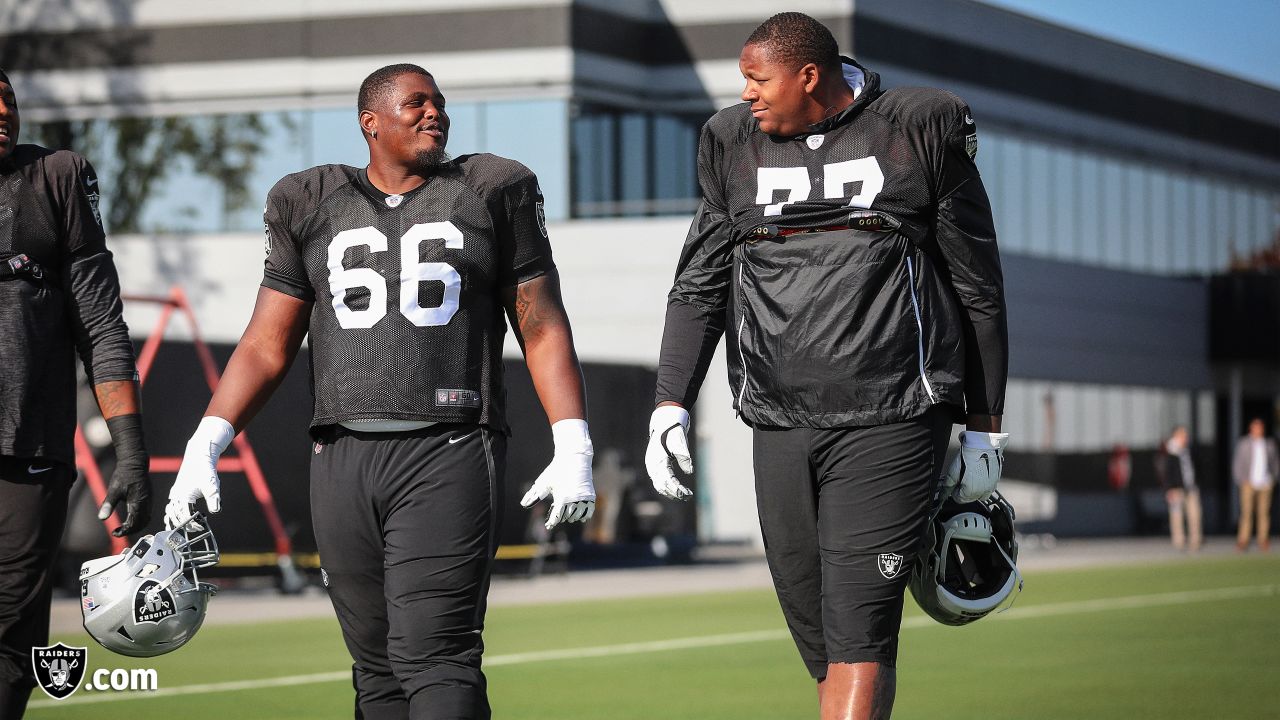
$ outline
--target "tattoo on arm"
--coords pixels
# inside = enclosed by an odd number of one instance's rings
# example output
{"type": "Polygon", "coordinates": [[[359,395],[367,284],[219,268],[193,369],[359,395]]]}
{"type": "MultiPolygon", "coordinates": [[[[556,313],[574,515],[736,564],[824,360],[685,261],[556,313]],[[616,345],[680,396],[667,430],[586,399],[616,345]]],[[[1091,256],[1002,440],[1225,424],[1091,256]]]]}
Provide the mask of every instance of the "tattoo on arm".
{"type": "Polygon", "coordinates": [[[503,293],[503,303],[507,311],[512,328],[523,350],[528,342],[536,342],[543,337],[560,329],[567,330],[568,320],[560,294],[558,275],[553,272],[505,289],[503,293]]]}
{"type": "Polygon", "coordinates": [[[140,412],[136,382],[131,380],[104,381],[94,385],[95,396],[104,420],[117,416],[137,413],[140,412]]]}
{"type": "Polygon", "coordinates": [[[522,349],[535,389],[550,422],[571,418],[586,418],[585,389],[581,370],[574,348],[568,317],[562,301],[557,273],[552,272],[503,290],[502,300],[522,349]]]}
{"type": "Polygon", "coordinates": [[[522,337],[527,338],[538,336],[546,326],[549,320],[556,314],[545,296],[549,294],[545,289],[546,281],[533,281],[520,284],[516,288],[516,295],[514,304],[515,310],[516,324],[522,337]]]}

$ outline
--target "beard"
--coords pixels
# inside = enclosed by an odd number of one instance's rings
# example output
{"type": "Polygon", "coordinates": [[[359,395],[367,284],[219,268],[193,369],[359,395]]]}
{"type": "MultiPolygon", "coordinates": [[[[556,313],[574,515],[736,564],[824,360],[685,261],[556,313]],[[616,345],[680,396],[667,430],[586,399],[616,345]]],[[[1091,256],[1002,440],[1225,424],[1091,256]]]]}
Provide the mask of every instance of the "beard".
{"type": "Polygon", "coordinates": [[[452,159],[442,146],[437,146],[428,150],[422,150],[417,152],[415,158],[417,169],[424,172],[432,172],[437,170],[452,159]]]}

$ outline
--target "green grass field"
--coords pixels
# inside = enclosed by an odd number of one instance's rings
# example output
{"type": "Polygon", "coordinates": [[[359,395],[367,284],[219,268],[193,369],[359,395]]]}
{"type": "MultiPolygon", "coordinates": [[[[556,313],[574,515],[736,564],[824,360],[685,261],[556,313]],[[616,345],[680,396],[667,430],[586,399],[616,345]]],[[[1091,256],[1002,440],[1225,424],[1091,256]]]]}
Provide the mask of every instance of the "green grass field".
{"type": "MultiPolygon", "coordinates": [[[[1253,556],[1188,560],[1138,567],[1031,573],[1014,609],[965,628],[944,627],[926,619],[910,602],[901,639],[898,699],[894,717],[903,720],[1001,719],[1234,720],[1280,718],[1280,556],[1253,556]]],[[[814,688],[800,664],[771,592],[751,591],[652,599],[495,608],[489,614],[487,666],[495,717],[506,719],[817,718],[814,688]]],[[[180,718],[187,720],[352,717],[348,659],[334,620],[300,621],[204,628],[194,641],[176,654],[139,662],[107,653],[82,634],[56,638],[73,645],[90,645],[90,668],[148,667],[157,669],[161,692],[153,694],[78,691],[71,699],[54,704],[36,690],[29,719],[180,718]]]]}

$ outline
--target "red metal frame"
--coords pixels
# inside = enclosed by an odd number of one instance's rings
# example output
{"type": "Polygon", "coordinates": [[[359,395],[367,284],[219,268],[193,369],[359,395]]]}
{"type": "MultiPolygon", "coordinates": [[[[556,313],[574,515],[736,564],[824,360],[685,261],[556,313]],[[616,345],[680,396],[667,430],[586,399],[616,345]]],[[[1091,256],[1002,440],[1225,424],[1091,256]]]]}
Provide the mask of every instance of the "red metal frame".
{"type": "MultiPolygon", "coordinates": [[[[140,384],[144,383],[153,365],[170,320],[175,310],[186,317],[205,379],[211,392],[216,390],[220,380],[218,368],[211,352],[201,337],[196,319],[181,288],[174,286],[167,296],[122,295],[123,301],[161,305],[160,316],[140,351],[137,362],[140,384]]],[[[231,472],[245,475],[273,536],[276,553],[282,564],[292,562],[292,545],[278,514],[269,488],[246,434],[242,431],[233,441],[238,457],[220,457],[216,467],[220,473],[231,472]]],[[[105,485],[100,470],[78,423],[75,434],[76,461],[95,497],[95,507],[105,499],[105,485]]],[[[182,461],[181,456],[151,456],[149,470],[153,473],[177,473],[182,461]]],[[[118,553],[126,547],[126,539],[111,537],[113,551],[118,553]]]]}

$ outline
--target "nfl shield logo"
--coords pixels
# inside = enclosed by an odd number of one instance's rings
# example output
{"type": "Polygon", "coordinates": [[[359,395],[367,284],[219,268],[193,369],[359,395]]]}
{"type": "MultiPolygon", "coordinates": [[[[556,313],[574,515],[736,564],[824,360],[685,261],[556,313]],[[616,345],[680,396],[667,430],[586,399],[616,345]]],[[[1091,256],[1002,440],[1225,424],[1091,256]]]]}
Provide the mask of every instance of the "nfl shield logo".
{"type": "Polygon", "coordinates": [[[903,564],[903,556],[895,553],[882,553],[878,555],[878,568],[882,575],[887,579],[891,579],[897,576],[901,571],[903,564]]]}
{"type": "Polygon", "coordinates": [[[65,699],[77,690],[84,675],[87,662],[87,647],[71,647],[61,643],[48,647],[34,647],[31,654],[33,671],[38,683],[43,691],[55,700],[65,699]]]}

